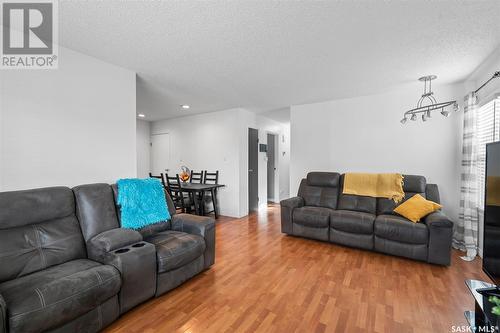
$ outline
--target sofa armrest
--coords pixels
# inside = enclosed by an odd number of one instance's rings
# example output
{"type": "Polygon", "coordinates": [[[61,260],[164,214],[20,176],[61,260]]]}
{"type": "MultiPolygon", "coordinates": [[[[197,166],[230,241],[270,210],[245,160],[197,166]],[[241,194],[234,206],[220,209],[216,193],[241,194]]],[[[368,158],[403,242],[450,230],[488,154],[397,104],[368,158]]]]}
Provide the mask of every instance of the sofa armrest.
{"type": "Polygon", "coordinates": [[[204,268],[206,269],[213,265],[215,261],[215,234],[216,230],[215,225],[215,221],[213,218],[181,213],[183,214],[177,214],[172,217],[172,225],[182,226],[182,231],[191,234],[200,236],[204,238],[206,247],[204,254],[204,268]]]}
{"type": "Polygon", "coordinates": [[[288,234],[293,234],[293,210],[304,206],[304,199],[301,197],[293,197],[288,199],[283,200],[280,202],[281,210],[281,232],[288,234]]]}
{"type": "Polygon", "coordinates": [[[195,215],[183,213],[177,214],[172,217],[172,226],[181,226],[181,231],[192,234],[198,235],[205,238],[205,237],[211,230],[215,228],[215,221],[213,218],[209,217],[195,215]]]}
{"type": "Polygon", "coordinates": [[[283,207],[294,208],[298,208],[304,206],[304,199],[301,197],[297,197],[294,197],[287,199],[281,201],[280,204],[283,207]]]}
{"type": "Polygon", "coordinates": [[[0,333],[7,333],[7,321],[8,323],[7,316],[7,307],[5,301],[0,293],[0,333]]]}
{"type": "Polygon", "coordinates": [[[452,228],[453,226],[453,222],[440,210],[437,211],[432,213],[428,215],[424,218],[424,223],[429,227],[439,227],[452,228]]]}
{"type": "Polygon", "coordinates": [[[136,230],[116,228],[101,233],[90,239],[87,243],[88,258],[104,264],[113,266],[120,272],[122,283],[118,297],[120,308],[120,313],[122,314],[139,304],[154,296],[156,289],[156,249],[154,245],[143,241],[142,235],[136,230]]]}
{"type": "Polygon", "coordinates": [[[451,249],[453,230],[453,222],[441,211],[437,211],[426,216],[423,222],[426,224],[429,230],[428,258],[428,262],[441,265],[450,265],[451,259],[451,249]]]}
{"type": "Polygon", "coordinates": [[[89,257],[94,260],[101,262],[106,254],[113,251],[123,247],[137,243],[143,240],[142,235],[137,231],[129,229],[116,228],[114,229],[108,230],[97,235],[92,238],[87,242],[87,246],[89,257]]]}
{"type": "Polygon", "coordinates": [[[427,184],[425,194],[426,192],[426,199],[434,202],[439,204],[440,202],[440,197],[439,193],[438,186],[437,184],[427,184]]]}

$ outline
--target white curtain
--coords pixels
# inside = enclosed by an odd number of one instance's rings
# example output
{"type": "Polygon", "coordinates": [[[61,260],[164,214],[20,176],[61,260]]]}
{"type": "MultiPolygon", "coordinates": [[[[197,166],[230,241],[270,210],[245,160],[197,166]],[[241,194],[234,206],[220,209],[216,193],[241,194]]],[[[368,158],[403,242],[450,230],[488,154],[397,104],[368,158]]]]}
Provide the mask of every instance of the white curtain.
{"type": "Polygon", "coordinates": [[[479,216],[478,212],[479,196],[478,179],[479,175],[478,164],[478,143],[477,120],[478,107],[477,102],[477,96],[473,93],[471,93],[464,98],[464,120],[463,141],[461,171],[461,183],[460,210],[459,221],[455,225],[453,240],[453,247],[466,252],[462,259],[469,261],[474,259],[477,254],[478,242],[478,234],[479,216]]]}

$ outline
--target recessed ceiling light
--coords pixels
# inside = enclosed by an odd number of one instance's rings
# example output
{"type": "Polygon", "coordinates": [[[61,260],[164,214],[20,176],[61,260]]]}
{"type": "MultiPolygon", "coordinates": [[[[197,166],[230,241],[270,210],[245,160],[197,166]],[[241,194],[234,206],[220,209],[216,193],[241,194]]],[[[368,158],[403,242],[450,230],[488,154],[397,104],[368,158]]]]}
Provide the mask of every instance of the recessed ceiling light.
{"type": "Polygon", "coordinates": [[[188,109],[191,107],[188,105],[181,105],[181,108],[184,109],[188,109]]]}
{"type": "Polygon", "coordinates": [[[141,113],[139,113],[138,116],[140,118],[145,118],[145,115],[141,113]]]}

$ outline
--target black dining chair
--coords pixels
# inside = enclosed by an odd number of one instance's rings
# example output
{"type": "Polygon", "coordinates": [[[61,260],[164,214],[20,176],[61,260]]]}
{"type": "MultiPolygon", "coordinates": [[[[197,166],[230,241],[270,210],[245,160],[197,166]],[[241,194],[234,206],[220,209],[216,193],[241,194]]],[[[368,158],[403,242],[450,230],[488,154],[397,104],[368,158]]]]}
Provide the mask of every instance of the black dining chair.
{"type": "Polygon", "coordinates": [[[190,183],[197,183],[201,184],[203,183],[203,179],[204,173],[203,171],[199,172],[195,172],[191,170],[190,179],[190,183]]]}
{"type": "Polygon", "coordinates": [[[167,189],[166,182],[165,184],[164,174],[162,173],[159,174],[161,175],[153,175],[150,171],[149,174],[149,178],[153,178],[160,179],[161,182],[165,189],[167,189]]]}
{"type": "MultiPolygon", "coordinates": [[[[190,179],[190,183],[198,184],[202,184],[203,182],[204,171],[199,172],[195,172],[191,170],[190,179]]],[[[201,203],[201,197],[202,197],[201,193],[195,194],[197,193],[193,193],[189,196],[192,201],[197,200],[197,203],[201,203]]]]}
{"type": "MultiPolygon", "coordinates": [[[[216,220],[218,218],[217,199],[217,188],[212,188],[209,193],[205,193],[203,207],[208,206],[212,203],[212,209],[210,210],[206,209],[205,211],[207,214],[213,212],[215,216],[216,220]]],[[[206,169],[204,172],[204,176],[203,183],[206,184],[214,184],[218,185],[219,183],[219,172],[218,170],[214,172],[208,172],[206,169]]]]}
{"type": "Polygon", "coordinates": [[[171,198],[174,203],[176,209],[180,209],[184,214],[187,210],[190,211],[190,201],[189,197],[185,197],[183,192],[181,188],[179,175],[177,174],[174,176],[170,176],[166,173],[167,190],[171,198]]]}

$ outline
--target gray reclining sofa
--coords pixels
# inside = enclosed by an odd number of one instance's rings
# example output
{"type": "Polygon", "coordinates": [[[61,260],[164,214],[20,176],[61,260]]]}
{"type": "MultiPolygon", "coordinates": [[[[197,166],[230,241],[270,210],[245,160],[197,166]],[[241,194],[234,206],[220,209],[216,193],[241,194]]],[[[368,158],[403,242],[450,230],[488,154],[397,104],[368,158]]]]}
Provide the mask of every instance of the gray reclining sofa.
{"type": "MultiPolygon", "coordinates": [[[[414,223],[392,211],[396,206],[393,200],[382,198],[375,198],[363,196],[342,194],[344,176],[333,172],[311,172],[301,182],[297,197],[281,201],[281,232],[291,235],[331,242],[343,245],[390,254],[441,265],[450,265],[453,223],[440,211],[430,214],[418,223],[414,223]]],[[[403,188],[405,193],[405,201],[418,193],[429,200],[440,203],[438,187],[434,184],[427,184],[425,177],[412,175],[405,175],[403,188]]]]}
{"type": "Polygon", "coordinates": [[[211,218],[176,213],[170,197],[166,194],[172,220],[144,228],[138,231],[119,228],[119,207],[115,206],[116,187],[105,184],[90,184],[73,188],[57,187],[0,193],[0,333],[13,332],[97,332],[117,319],[119,315],[151,297],[158,296],[178,286],[188,279],[208,268],[214,263],[215,251],[215,221],[211,218]]]}

